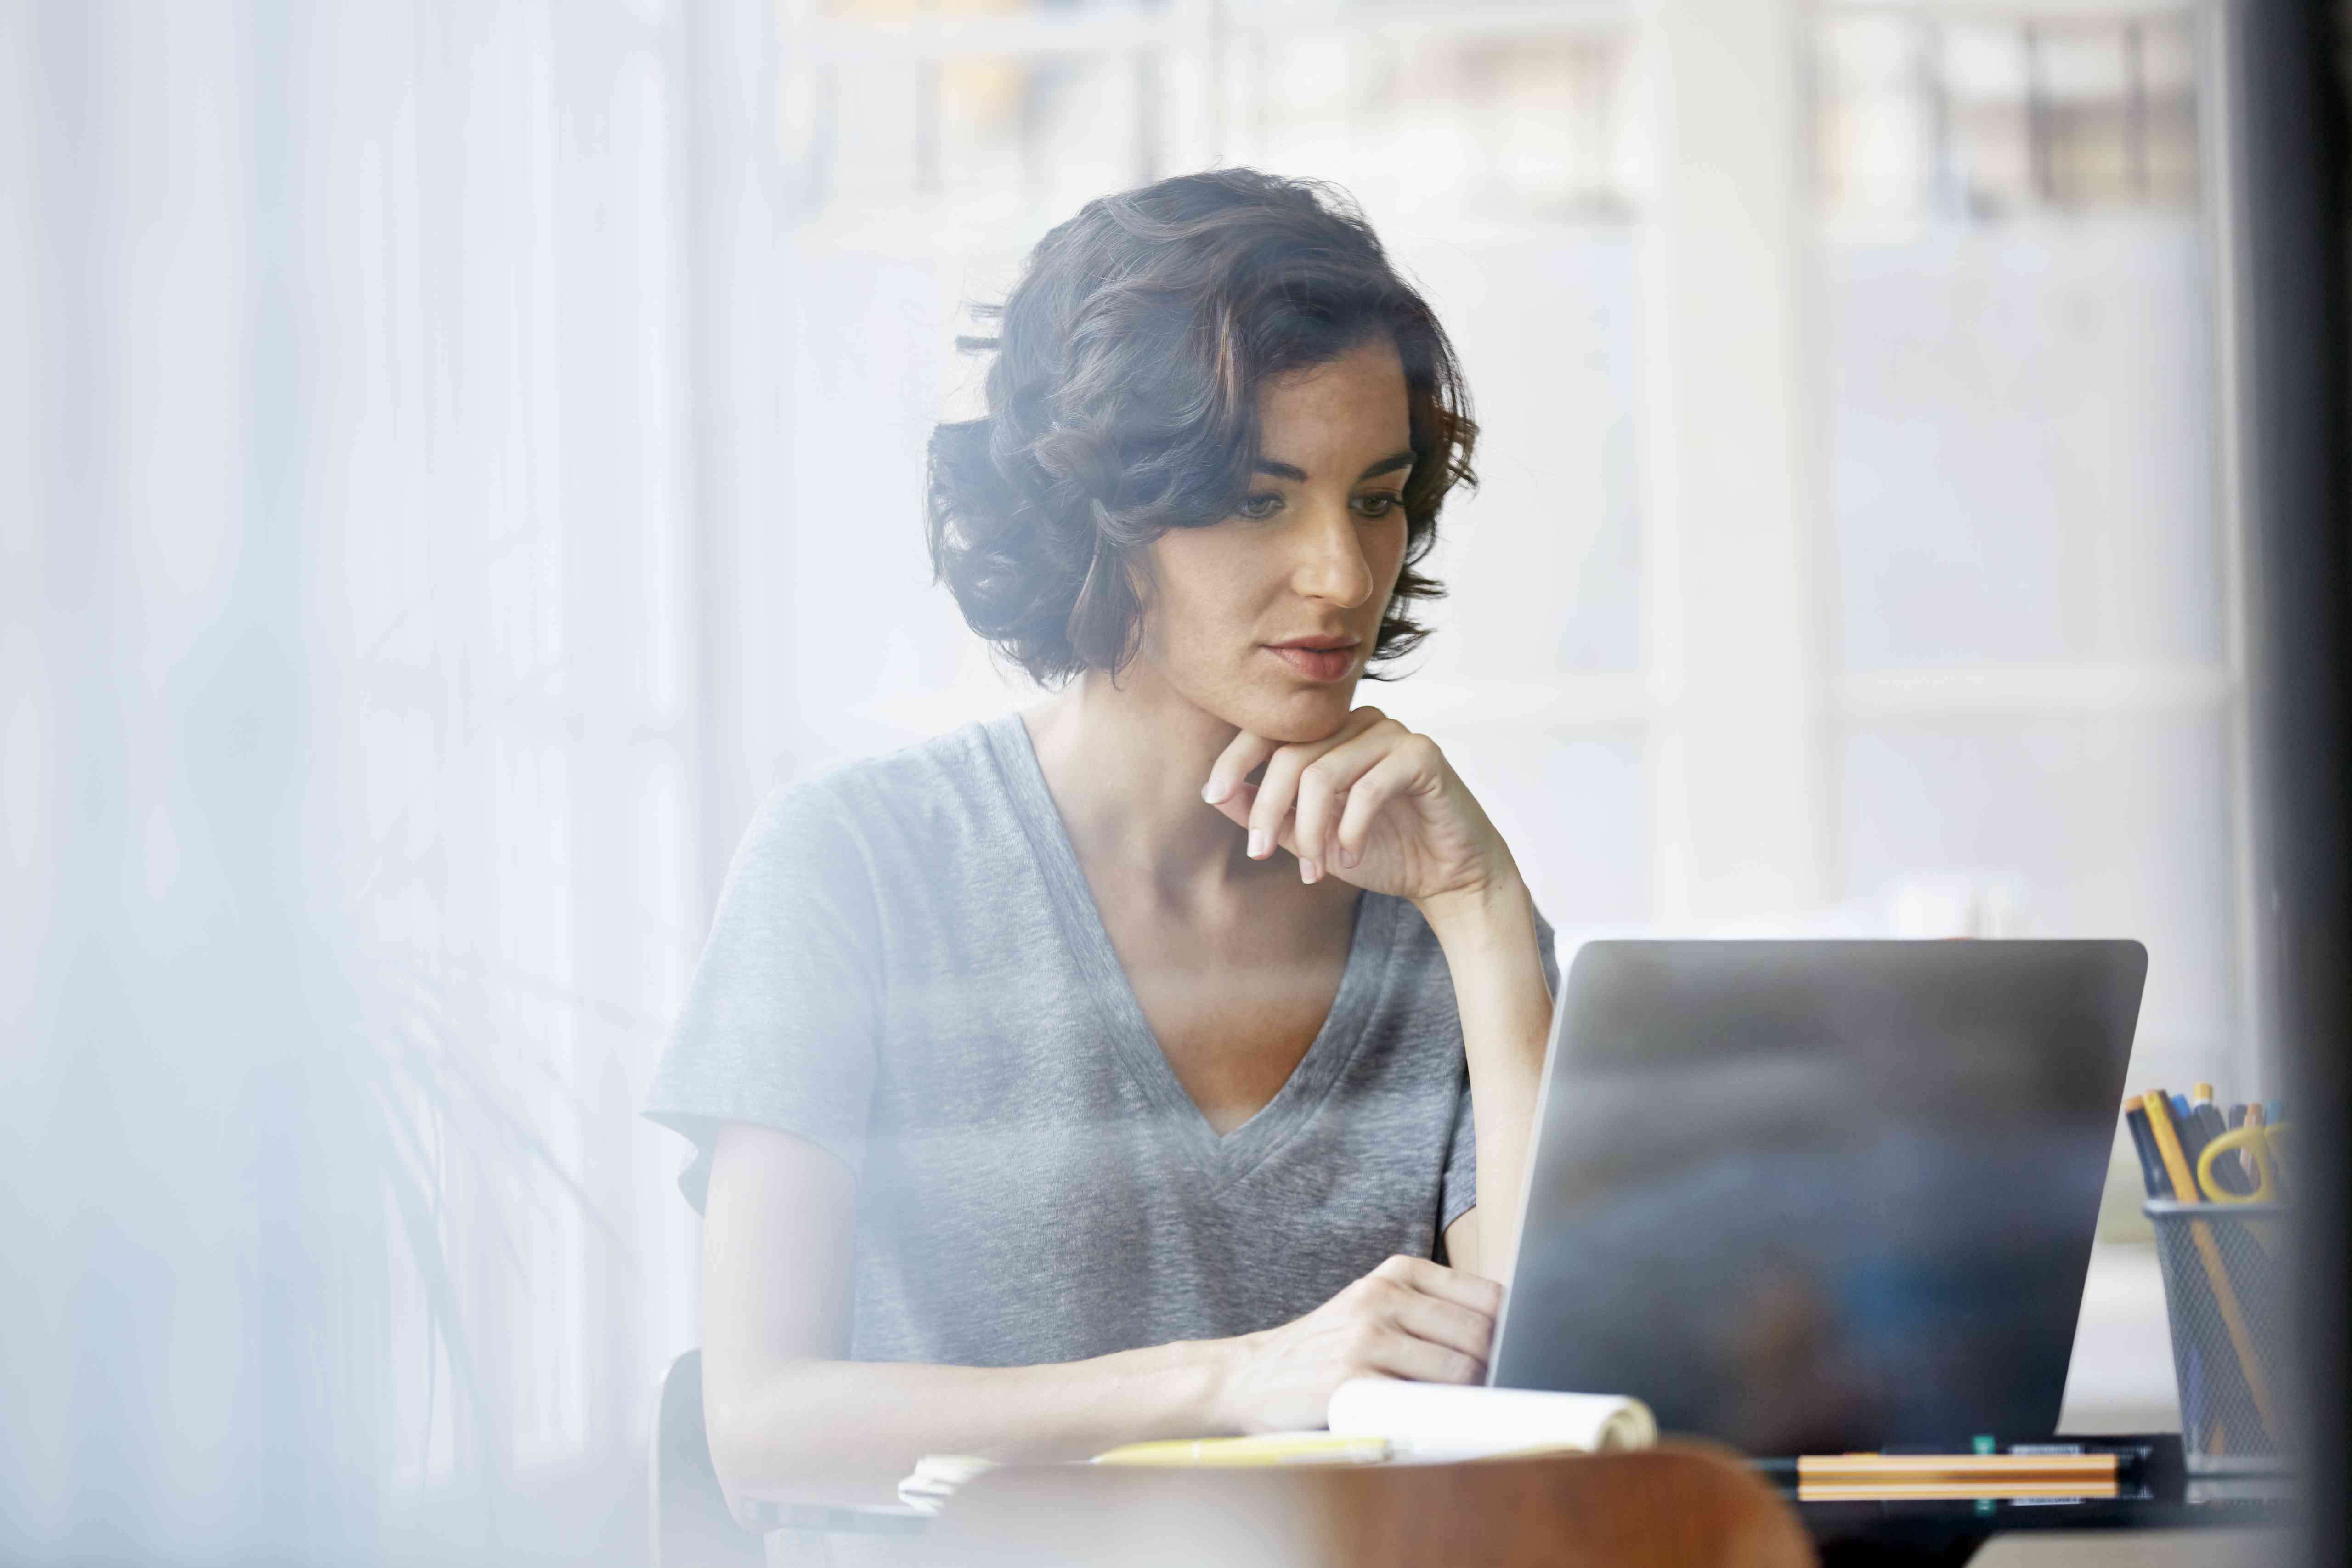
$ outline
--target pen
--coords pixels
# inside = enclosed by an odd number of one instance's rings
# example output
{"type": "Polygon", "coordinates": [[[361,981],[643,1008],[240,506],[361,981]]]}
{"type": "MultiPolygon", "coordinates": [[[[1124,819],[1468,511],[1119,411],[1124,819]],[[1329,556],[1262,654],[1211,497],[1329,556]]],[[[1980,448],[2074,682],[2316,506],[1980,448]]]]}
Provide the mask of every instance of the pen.
{"type": "Polygon", "coordinates": [[[2126,1122],[2140,1163],[2145,1189],[2149,1198],[2170,1198],[2173,1194],[2154,1140],[2147,1111],[2141,1104],[2129,1105],[2125,1114],[2126,1122]]]}
{"type": "Polygon", "coordinates": [[[2218,1107],[2208,1100],[2192,1106],[2192,1121],[2195,1131],[2193,1148],[2187,1149],[2193,1169],[2207,1145],[2229,1131],[2218,1107]]]}

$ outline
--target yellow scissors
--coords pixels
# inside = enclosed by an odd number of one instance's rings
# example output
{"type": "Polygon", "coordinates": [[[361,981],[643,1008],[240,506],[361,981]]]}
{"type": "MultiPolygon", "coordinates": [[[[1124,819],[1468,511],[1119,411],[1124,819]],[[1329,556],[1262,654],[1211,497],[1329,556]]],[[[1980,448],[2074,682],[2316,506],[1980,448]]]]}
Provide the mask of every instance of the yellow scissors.
{"type": "Polygon", "coordinates": [[[2216,1204],[2235,1205],[2269,1202],[2278,1195],[2273,1141],[2289,1130],[2286,1122],[2272,1125],[2250,1119],[2247,1122],[2213,1139],[2201,1150],[2195,1171],[2196,1182],[2209,1201],[2216,1204]],[[2254,1170],[2255,1186],[2250,1194],[2232,1193],[2216,1181],[2211,1172],[2216,1157],[2230,1151],[2242,1151],[2242,1163],[2254,1170]]]}

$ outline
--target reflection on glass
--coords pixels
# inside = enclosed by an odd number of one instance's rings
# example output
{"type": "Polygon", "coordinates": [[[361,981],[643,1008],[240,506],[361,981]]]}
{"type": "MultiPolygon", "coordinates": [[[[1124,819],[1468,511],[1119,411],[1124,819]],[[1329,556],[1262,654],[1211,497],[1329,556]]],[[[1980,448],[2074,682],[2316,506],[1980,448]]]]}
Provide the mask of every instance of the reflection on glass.
{"type": "Polygon", "coordinates": [[[1836,240],[1821,252],[1832,426],[1830,494],[1834,506],[1843,663],[1849,669],[1887,669],[2068,658],[2219,663],[2223,612],[2211,288],[2203,235],[2189,214],[2091,216],[2061,226],[1929,226],[1913,235],[1836,240]]]}
{"type": "Polygon", "coordinates": [[[2193,205],[2199,190],[2193,22],[2187,14],[1993,19],[1832,9],[1818,24],[1814,55],[1816,182],[1831,211],[1886,214],[1934,210],[1969,216],[1992,216],[2040,208],[2193,205]]]}
{"type": "Polygon", "coordinates": [[[1965,879],[2003,907],[2016,936],[2135,935],[2150,949],[2151,967],[2137,1072],[2150,1081],[2230,1080],[2238,1003],[2225,742],[2218,718],[2147,715],[2128,720],[1991,719],[1857,724],[1845,732],[1840,780],[1846,806],[1842,850],[1848,896],[1881,900],[1927,876],[1965,879]]]}

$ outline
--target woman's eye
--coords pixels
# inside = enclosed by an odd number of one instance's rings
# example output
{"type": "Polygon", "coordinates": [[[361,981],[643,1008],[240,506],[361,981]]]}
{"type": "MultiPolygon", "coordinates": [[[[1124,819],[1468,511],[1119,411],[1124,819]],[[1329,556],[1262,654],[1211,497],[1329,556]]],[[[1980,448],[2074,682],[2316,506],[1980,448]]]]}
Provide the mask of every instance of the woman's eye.
{"type": "Polygon", "coordinates": [[[1381,493],[1358,498],[1356,504],[1360,514],[1370,519],[1381,519],[1391,515],[1402,503],[1402,497],[1393,494],[1381,493]]]}
{"type": "Polygon", "coordinates": [[[1269,493],[1263,493],[1247,497],[1237,509],[1237,515],[1253,520],[1262,520],[1272,516],[1281,506],[1281,497],[1269,493]]]}

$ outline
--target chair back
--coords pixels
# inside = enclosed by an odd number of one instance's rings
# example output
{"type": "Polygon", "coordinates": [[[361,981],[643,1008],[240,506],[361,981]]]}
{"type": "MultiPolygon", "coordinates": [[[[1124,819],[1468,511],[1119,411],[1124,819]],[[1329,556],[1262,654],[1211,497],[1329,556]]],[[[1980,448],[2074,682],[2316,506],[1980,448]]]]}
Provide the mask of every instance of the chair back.
{"type": "Polygon", "coordinates": [[[649,1485],[653,1568],[764,1568],[765,1554],[761,1537],[738,1526],[729,1508],[710,1455],[705,1422],[701,1353],[698,1348],[680,1354],[667,1367],[659,1381],[655,1427],[649,1446],[649,1485]]]}

